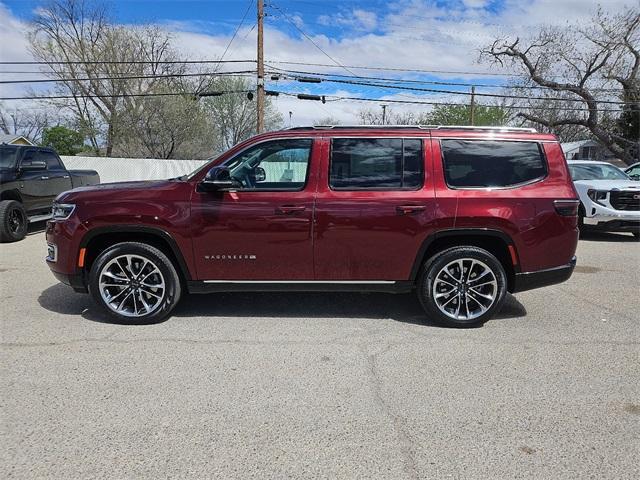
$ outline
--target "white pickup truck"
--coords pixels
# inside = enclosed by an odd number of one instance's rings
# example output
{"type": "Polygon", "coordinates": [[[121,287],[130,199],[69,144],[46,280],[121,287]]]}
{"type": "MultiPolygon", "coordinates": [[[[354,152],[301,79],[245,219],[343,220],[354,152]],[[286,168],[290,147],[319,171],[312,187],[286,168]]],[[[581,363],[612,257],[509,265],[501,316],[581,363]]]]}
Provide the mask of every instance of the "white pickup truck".
{"type": "Polygon", "coordinates": [[[581,202],[579,213],[579,223],[581,231],[592,229],[614,232],[630,232],[640,240],[640,182],[633,180],[621,170],[611,164],[604,162],[581,160],[568,161],[570,171],[581,202]]]}

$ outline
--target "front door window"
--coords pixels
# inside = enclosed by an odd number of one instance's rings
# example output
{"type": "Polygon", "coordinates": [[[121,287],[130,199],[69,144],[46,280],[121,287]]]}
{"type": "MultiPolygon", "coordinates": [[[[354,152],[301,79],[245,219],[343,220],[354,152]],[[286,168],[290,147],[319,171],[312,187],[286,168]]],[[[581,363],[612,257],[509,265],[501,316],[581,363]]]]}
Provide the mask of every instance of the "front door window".
{"type": "Polygon", "coordinates": [[[303,190],[306,182],[311,151],[312,139],[287,139],[261,143],[245,151],[228,161],[226,165],[230,170],[232,177],[242,185],[242,190],[264,190],[297,191],[303,190]]]}

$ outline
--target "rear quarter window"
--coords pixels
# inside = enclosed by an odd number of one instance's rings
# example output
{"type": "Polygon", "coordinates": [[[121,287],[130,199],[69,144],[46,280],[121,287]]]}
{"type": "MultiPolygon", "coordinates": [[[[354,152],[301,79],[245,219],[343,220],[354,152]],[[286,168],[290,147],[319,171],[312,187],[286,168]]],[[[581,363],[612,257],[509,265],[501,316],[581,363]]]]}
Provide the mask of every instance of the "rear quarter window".
{"type": "Polygon", "coordinates": [[[544,178],[547,174],[547,166],[539,142],[495,141],[467,140],[452,140],[441,140],[441,146],[446,182],[448,186],[455,188],[472,188],[511,187],[533,182],[544,178]]]}

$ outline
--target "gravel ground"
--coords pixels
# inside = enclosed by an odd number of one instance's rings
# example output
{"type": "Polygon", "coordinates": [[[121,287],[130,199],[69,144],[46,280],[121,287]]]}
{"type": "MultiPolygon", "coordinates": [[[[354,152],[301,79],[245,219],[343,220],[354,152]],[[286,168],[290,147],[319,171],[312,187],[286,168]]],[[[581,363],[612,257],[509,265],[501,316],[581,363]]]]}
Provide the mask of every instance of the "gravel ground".
{"type": "Polygon", "coordinates": [[[363,479],[443,478],[640,479],[640,273],[640,244],[627,235],[595,235],[579,242],[577,271],[568,283],[512,296],[498,318],[475,330],[442,329],[425,321],[414,295],[352,294],[227,294],[187,297],[167,322],[150,326],[111,325],[89,298],[55,282],[44,262],[44,233],[34,232],[21,243],[0,245],[0,297],[2,304],[2,442],[0,456],[4,478],[330,478],[363,479]]]}

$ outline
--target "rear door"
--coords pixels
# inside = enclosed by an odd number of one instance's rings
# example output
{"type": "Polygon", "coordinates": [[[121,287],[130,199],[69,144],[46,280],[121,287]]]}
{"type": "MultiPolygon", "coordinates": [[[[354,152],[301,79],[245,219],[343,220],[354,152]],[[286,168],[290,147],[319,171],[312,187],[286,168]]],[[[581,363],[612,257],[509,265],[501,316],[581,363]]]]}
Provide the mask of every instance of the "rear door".
{"type": "Polygon", "coordinates": [[[430,170],[429,141],[420,137],[334,137],[326,140],[329,152],[327,165],[322,169],[316,206],[315,260],[317,281],[400,281],[409,279],[416,255],[427,235],[433,230],[433,221],[436,216],[430,170]]]}
{"type": "Polygon", "coordinates": [[[234,178],[242,183],[242,187],[233,191],[210,193],[196,192],[192,198],[193,245],[199,279],[214,282],[246,282],[304,280],[313,280],[313,265],[312,224],[317,177],[312,167],[318,163],[319,151],[312,138],[284,138],[264,141],[250,146],[224,162],[234,178]]]}

